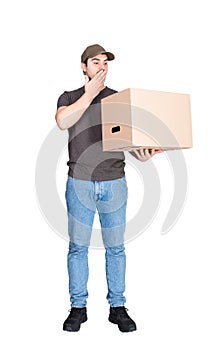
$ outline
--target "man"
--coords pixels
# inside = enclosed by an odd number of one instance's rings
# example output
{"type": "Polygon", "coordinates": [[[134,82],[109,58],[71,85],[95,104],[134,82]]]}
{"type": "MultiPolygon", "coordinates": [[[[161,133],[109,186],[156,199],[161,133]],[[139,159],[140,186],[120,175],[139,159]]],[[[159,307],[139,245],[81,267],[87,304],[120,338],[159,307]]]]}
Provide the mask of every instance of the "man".
{"type": "MultiPolygon", "coordinates": [[[[127,187],[124,169],[124,152],[102,152],[102,138],[100,105],[101,99],[117,92],[105,86],[105,81],[108,70],[108,62],[115,58],[113,54],[107,51],[101,46],[96,44],[86,48],[81,56],[81,67],[85,76],[85,85],[77,90],[65,92],[59,97],[57,106],[56,121],[61,130],[68,129],[69,135],[69,159],[68,163],[69,169],[66,190],[66,199],[68,215],[68,230],[70,240],[69,244],[68,261],[69,288],[71,307],[70,313],[63,325],[63,331],[79,331],[82,322],[87,321],[86,301],[88,296],[87,286],[88,276],[88,251],[95,212],[98,211],[101,227],[103,242],[105,249],[106,275],[108,290],[107,299],[110,306],[109,321],[118,325],[120,331],[125,332],[136,331],[136,324],[129,316],[124,305],[126,301],[124,294],[125,288],[125,282],[126,260],[124,242],[124,234],[126,221],[127,187]]],[[[137,159],[144,161],[151,158],[158,151],[143,149],[131,152],[137,159]]]]}

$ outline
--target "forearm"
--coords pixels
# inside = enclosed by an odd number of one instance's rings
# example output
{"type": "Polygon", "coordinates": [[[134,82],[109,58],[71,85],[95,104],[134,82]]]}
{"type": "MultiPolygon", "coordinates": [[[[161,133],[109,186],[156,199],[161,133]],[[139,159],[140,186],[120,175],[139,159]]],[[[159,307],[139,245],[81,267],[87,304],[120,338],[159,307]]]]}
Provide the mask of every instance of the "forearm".
{"type": "Polygon", "coordinates": [[[69,128],[75,124],[81,117],[85,111],[90,105],[93,99],[93,98],[90,93],[86,92],[77,100],[77,101],[70,105],[61,109],[59,108],[56,114],[55,118],[58,126],[61,130],[65,130],[69,128]]]}

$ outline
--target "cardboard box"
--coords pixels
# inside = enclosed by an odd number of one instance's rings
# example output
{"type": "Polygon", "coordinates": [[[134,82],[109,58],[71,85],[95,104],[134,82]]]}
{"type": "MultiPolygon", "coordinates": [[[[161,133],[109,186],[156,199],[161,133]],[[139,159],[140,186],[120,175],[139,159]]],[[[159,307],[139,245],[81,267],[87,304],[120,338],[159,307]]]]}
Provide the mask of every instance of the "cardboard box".
{"type": "Polygon", "coordinates": [[[129,88],[104,98],[101,102],[102,122],[102,131],[103,151],[120,151],[136,149],[143,147],[161,149],[175,149],[188,148],[192,147],[192,131],[191,122],[190,95],[179,93],[166,92],[132,88],[129,88]]]}

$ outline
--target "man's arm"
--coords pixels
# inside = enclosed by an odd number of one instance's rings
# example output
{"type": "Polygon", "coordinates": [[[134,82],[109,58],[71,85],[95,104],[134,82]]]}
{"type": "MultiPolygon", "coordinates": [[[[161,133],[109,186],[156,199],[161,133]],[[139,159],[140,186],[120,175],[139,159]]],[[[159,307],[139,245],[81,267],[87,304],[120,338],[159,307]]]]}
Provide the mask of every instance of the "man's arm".
{"type": "Polygon", "coordinates": [[[153,149],[143,148],[139,148],[141,149],[136,149],[129,152],[129,153],[137,159],[141,161],[146,161],[148,160],[156,154],[161,153],[164,151],[162,150],[153,149]]]}
{"type": "Polygon", "coordinates": [[[61,130],[66,130],[72,126],[80,119],[84,112],[90,105],[93,100],[100,92],[104,88],[105,74],[103,71],[99,71],[90,81],[86,75],[85,88],[85,92],[77,101],[72,104],[68,106],[62,106],[58,108],[55,118],[58,126],[61,130]]]}
{"type": "Polygon", "coordinates": [[[58,126],[61,130],[65,130],[69,128],[77,122],[81,117],[86,109],[88,108],[92,101],[92,97],[89,94],[85,92],[77,101],[72,104],[68,106],[62,106],[58,108],[55,118],[58,126]]]}

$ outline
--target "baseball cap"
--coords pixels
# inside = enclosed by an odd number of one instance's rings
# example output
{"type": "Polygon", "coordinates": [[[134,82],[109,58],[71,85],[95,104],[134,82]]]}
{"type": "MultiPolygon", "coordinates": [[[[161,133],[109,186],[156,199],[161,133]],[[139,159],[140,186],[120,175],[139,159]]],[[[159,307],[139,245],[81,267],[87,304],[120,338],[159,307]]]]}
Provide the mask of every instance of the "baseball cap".
{"type": "Polygon", "coordinates": [[[91,58],[97,55],[102,54],[106,54],[108,59],[109,60],[113,60],[115,57],[113,53],[107,51],[101,46],[97,44],[93,44],[95,45],[88,46],[84,51],[81,56],[81,62],[85,62],[88,58],[91,58]]]}

